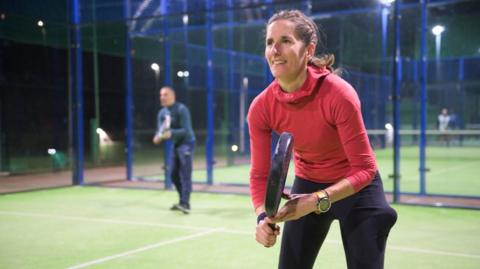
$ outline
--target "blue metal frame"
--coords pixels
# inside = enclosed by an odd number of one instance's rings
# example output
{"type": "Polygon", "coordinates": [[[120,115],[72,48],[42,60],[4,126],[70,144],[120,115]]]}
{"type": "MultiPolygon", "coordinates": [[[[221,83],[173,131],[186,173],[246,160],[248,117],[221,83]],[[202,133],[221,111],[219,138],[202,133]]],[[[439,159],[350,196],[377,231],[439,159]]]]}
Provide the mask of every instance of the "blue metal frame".
{"type": "MultiPolygon", "coordinates": [[[[380,74],[385,76],[388,72],[387,60],[388,32],[388,16],[390,12],[390,7],[382,4],[380,4],[381,23],[382,35],[382,57],[381,70],[380,74]]],[[[383,103],[387,103],[388,97],[388,82],[384,79],[380,79],[381,89],[386,89],[381,91],[380,97],[383,103]]],[[[377,112],[378,122],[382,123],[386,123],[386,116],[385,105],[379,107],[380,110],[378,114],[377,112]]],[[[386,147],[386,142],[384,137],[382,137],[381,142],[381,146],[382,148],[386,147]]]]}
{"type": "MultiPolygon", "coordinates": [[[[269,67],[269,66],[266,60],[264,60],[265,69],[266,79],[266,84],[264,85],[269,85],[274,79],[269,67]]],[[[271,4],[272,0],[266,0],[266,3],[268,3],[267,11],[268,17],[269,19],[272,15],[273,17],[273,12],[271,4]]]]}
{"type": "Polygon", "coordinates": [[[427,0],[421,0],[421,26],[420,31],[421,37],[419,61],[420,65],[420,133],[419,156],[420,190],[420,194],[422,195],[426,194],[426,143],[427,109],[427,86],[426,88],[427,81],[426,46],[427,18],[427,0]]]}
{"type": "MultiPolygon", "coordinates": [[[[171,47],[170,35],[170,31],[167,17],[166,16],[168,11],[167,8],[167,0],[161,0],[161,14],[164,20],[163,22],[164,44],[164,57],[165,79],[164,84],[167,85],[172,86],[171,71],[171,52],[170,45],[171,47]]],[[[171,161],[173,146],[173,142],[169,139],[163,142],[164,152],[164,163],[165,171],[164,175],[165,179],[164,183],[165,185],[165,189],[172,189],[172,183],[170,170],[172,159],[171,161]]]]}
{"type": "MultiPolygon", "coordinates": [[[[233,95],[235,88],[235,62],[234,41],[234,37],[233,26],[228,29],[227,41],[229,52],[228,51],[229,63],[229,68],[228,72],[229,82],[229,101],[228,120],[229,124],[228,128],[229,132],[228,136],[228,140],[227,140],[230,145],[234,143],[233,139],[234,125],[233,125],[235,113],[233,108],[235,107],[234,102],[236,101],[233,95]]],[[[228,0],[227,3],[229,10],[227,13],[228,18],[228,22],[233,23],[234,19],[233,8],[233,0],[228,0]]],[[[227,161],[227,165],[230,165],[230,157],[227,161]]],[[[233,154],[230,151],[229,154],[233,154]]]]}
{"type": "MultiPolygon", "coordinates": [[[[459,82],[459,90],[462,94],[463,95],[461,99],[460,97],[460,102],[461,102],[459,107],[463,110],[466,108],[465,107],[464,102],[466,93],[463,84],[463,82],[465,78],[465,58],[460,58],[459,63],[459,78],[458,76],[459,82]]],[[[457,118],[457,127],[461,129],[465,128],[464,127],[461,121],[460,123],[457,118]]],[[[460,114],[464,115],[464,111],[462,111],[462,113],[460,114]]],[[[457,113],[458,115],[458,110],[457,113]]]]}
{"type": "MultiPolygon", "coordinates": [[[[184,22],[183,29],[183,40],[185,49],[186,59],[190,59],[190,52],[188,48],[189,42],[188,24],[185,24],[184,22]]],[[[188,0],[184,0],[183,3],[183,12],[186,14],[188,11],[188,0]]],[[[190,85],[189,82],[189,77],[185,78],[185,89],[188,90],[190,85]]],[[[186,71],[187,69],[190,73],[190,61],[186,61],[186,71]]],[[[183,22],[183,17],[182,20],[183,22]]]]}
{"type": "Polygon", "coordinates": [[[73,157],[73,163],[72,180],[74,185],[82,185],[84,182],[84,173],[83,169],[84,163],[84,153],[83,110],[83,80],[81,34],[79,25],[80,23],[80,11],[79,0],[71,0],[70,12],[70,34],[72,38],[70,47],[72,58],[70,64],[70,75],[73,81],[71,90],[72,105],[71,109],[72,117],[72,127],[73,157]]]}
{"type": "Polygon", "coordinates": [[[125,91],[126,95],[125,100],[126,110],[125,108],[126,124],[126,139],[125,143],[126,163],[126,176],[127,180],[132,180],[132,164],[133,158],[132,145],[133,135],[132,137],[133,111],[133,97],[132,80],[131,57],[131,40],[129,32],[130,16],[131,13],[130,8],[130,0],[124,0],[124,17],[126,21],[125,49],[125,68],[124,66],[125,74],[125,91]]]}
{"type": "Polygon", "coordinates": [[[207,53],[207,104],[209,104],[207,110],[207,128],[206,151],[206,157],[207,179],[207,184],[212,184],[213,182],[214,149],[214,98],[213,75],[214,77],[213,68],[213,36],[212,32],[213,18],[213,14],[211,10],[212,5],[212,1],[206,0],[206,31],[207,53]]]}
{"type": "Polygon", "coordinates": [[[394,33],[395,31],[394,40],[394,52],[393,81],[392,94],[393,116],[393,142],[394,146],[393,151],[394,156],[393,161],[393,179],[394,183],[393,192],[393,202],[399,202],[400,183],[399,185],[400,175],[400,139],[399,135],[400,121],[400,112],[399,105],[401,82],[401,74],[402,70],[401,65],[400,34],[401,6],[401,0],[396,0],[394,8],[394,33]]]}
{"type": "MultiPolygon", "coordinates": [[[[400,50],[400,28],[401,10],[414,7],[421,6],[421,38],[419,75],[420,85],[420,139],[419,149],[420,153],[420,194],[426,194],[425,179],[426,168],[425,163],[426,133],[426,100],[427,96],[426,85],[426,30],[427,6],[434,6],[442,4],[459,2],[455,0],[421,0],[420,3],[404,4],[397,0],[394,5],[394,27],[395,31],[393,81],[392,95],[394,136],[394,156],[393,160],[394,192],[394,202],[398,197],[400,190],[400,138],[399,134],[400,126],[400,96],[402,76],[402,62],[400,50]]],[[[226,23],[214,24],[213,18],[214,14],[212,10],[214,1],[206,0],[206,24],[201,26],[189,26],[189,28],[197,27],[206,29],[207,79],[207,101],[210,105],[207,111],[207,136],[206,149],[207,183],[212,185],[213,181],[214,149],[214,99],[215,95],[213,83],[213,52],[218,51],[213,46],[212,27],[231,27],[238,24],[230,20],[226,23]]],[[[172,43],[169,39],[169,33],[176,31],[185,31],[184,27],[180,28],[169,28],[167,18],[167,1],[161,0],[161,14],[164,20],[164,33],[165,39],[164,43],[165,61],[165,84],[171,85],[170,50],[172,43]]],[[[357,9],[313,14],[312,18],[322,18],[328,16],[367,12],[376,12],[375,8],[357,9]]],[[[382,9],[382,55],[387,56],[387,18],[382,9]]],[[[228,53],[230,61],[234,61],[234,56],[242,54],[229,49],[224,51],[228,53]]],[[[270,13],[273,7],[272,0],[265,0],[266,7],[270,13]]],[[[265,69],[267,80],[273,79],[265,62],[265,69]]],[[[169,159],[170,150],[165,150],[166,167],[169,159]]],[[[249,25],[256,24],[264,24],[264,21],[248,21],[249,25]]],[[[234,69],[230,65],[229,77],[234,78],[234,69]]],[[[166,187],[170,182],[170,178],[166,173],[166,187]]],[[[463,65],[459,65],[459,73],[463,73],[463,65]]],[[[233,41],[229,35],[229,48],[232,48],[231,44],[233,41]]],[[[229,85],[233,90],[233,78],[229,85]]],[[[229,0],[227,5],[231,6],[233,0],[229,0]]],[[[127,156],[127,165],[132,163],[127,156]]],[[[187,44],[187,51],[190,46],[201,46],[187,44]]],[[[253,58],[261,56],[253,55],[248,55],[253,58]]],[[[142,33],[142,35],[154,33],[153,32],[142,33]]],[[[229,16],[233,16],[230,9],[229,16]]],[[[132,138],[127,135],[127,140],[132,138]]],[[[127,133],[129,123],[127,121],[127,133]]]]}

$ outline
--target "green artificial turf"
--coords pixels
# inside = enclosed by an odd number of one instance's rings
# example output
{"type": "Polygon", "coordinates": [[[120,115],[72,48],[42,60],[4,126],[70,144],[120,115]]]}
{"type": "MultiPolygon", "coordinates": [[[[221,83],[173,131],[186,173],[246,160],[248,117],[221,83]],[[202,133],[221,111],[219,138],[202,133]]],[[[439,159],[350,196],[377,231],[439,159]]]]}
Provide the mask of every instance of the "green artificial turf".
{"type": "MultiPolygon", "coordinates": [[[[276,268],[279,245],[269,249],[260,246],[254,239],[255,216],[248,196],[192,193],[192,212],[189,216],[168,209],[178,199],[175,191],[116,189],[93,187],[68,187],[48,190],[11,194],[0,196],[0,269],[19,268],[232,268],[276,268]]],[[[480,211],[455,209],[403,206],[394,206],[399,215],[398,221],[391,232],[388,244],[385,268],[480,268],[480,211]]],[[[346,268],[338,225],[335,221],[317,260],[315,268],[346,268]]]]}

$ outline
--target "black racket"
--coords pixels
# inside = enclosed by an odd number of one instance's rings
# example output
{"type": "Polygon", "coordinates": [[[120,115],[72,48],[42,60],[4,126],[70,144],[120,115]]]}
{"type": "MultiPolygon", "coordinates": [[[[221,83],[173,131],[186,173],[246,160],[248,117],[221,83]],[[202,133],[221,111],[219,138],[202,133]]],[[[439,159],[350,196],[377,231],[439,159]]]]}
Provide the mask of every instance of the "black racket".
{"type": "MultiPolygon", "coordinates": [[[[276,215],[284,189],[286,179],[288,172],[293,146],[293,136],[287,132],[282,132],[279,138],[271,161],[271,165],[267,182],[265,201],[264,206],[268,217],[272,217],[276,215]]],[[[276,229],[274,224],[269,224],[272,229],[276,229]]]]}

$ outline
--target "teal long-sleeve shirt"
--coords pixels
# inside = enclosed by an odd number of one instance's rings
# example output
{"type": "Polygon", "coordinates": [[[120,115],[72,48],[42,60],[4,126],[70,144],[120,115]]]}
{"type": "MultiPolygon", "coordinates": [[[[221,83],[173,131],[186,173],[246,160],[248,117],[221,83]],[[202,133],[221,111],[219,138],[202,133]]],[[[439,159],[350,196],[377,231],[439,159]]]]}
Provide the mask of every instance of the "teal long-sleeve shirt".
{"type": "Polygon", "coordinates": [[[157,117],[157,132],[161,132],[162,124],[165,120],[168,115],[170,116],[170,130],[172,134],[171,138],[174,145],[177,146],[186,143],[190,143],[195,141],[195,137],[192,126],[191,119],[190,111],[184,104],[179,102],[175,102],[172,106],[168,107],[164,107],[158,112],[157,117]]]}

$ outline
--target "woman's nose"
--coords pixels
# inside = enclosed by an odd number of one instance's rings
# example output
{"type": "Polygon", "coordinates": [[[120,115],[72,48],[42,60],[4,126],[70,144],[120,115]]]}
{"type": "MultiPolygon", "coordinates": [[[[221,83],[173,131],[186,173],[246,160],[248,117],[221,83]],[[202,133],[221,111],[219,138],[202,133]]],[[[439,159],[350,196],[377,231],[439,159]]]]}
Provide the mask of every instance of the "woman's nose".
{"type": "Polygon", "coordinates": [[[274,54],[278,54],[279,52],[279,50],[278,43],[276,43],[272,45],[271,49],[271,53],[274,54]]]}

